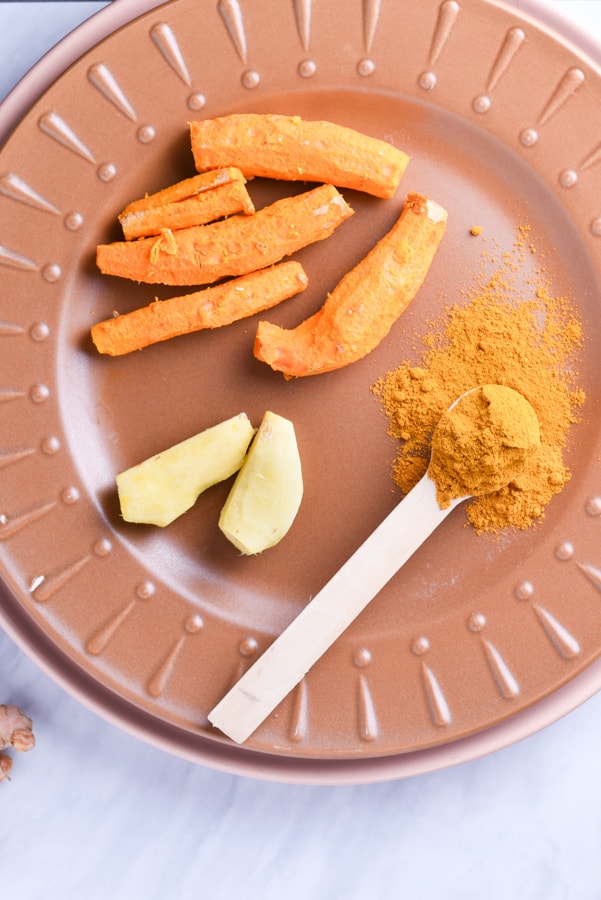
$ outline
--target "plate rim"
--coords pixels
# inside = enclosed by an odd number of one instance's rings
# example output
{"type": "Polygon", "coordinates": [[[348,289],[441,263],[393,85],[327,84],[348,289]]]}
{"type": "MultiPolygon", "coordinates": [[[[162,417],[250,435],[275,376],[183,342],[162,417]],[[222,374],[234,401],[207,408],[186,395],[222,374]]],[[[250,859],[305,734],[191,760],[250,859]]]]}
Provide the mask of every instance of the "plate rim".
{"type": "MultiPolygon", "coordinates": [[[[168,729],[178,735],[157,735],[157,717],[112,692],[81,669],[50,641],[36,622],[29,620],[20,622],[6,614],[0,603],[0,624],[9,636],[32,661],[56,683],[102,718],[130,734],[177,756],[233,774],[289,783],[331,785],[373,783],[424,774],[480,758],[532,735],[563,717],[596,694],[601,688],[601,659],[594,661],[583,671],[528,708],[472,735],[426,749],[366,758],[324,759],[273,755],[254,748],[233,746],[227,741],[210,740],[202,735],[191,734],[171,722],[168,729]],[[112,700],[112,710],[102,699],[109,694],[112,700]],[[41,652],[43,642],[52,651],[45,656],[41,652]]],[[[110,4],[92,14],[43,55],[8,93],[0,105],[0,146],[11,135],[30,108],[63,73],[82,56],[117,30],[152,10],[170,6],[171,0],[115,0],[110,4]]],[[[481,0],[484,4],[507,9],[513,14],[531,19],[537,27],[550,30],[563,44],[568,40],[579,55],[585,54],[597,64],[601,63],[601,46],[558,10],[539,0],[481,0]]],[[[4,577],[0,582],[0,593],[13,594],[4,577]]]]}

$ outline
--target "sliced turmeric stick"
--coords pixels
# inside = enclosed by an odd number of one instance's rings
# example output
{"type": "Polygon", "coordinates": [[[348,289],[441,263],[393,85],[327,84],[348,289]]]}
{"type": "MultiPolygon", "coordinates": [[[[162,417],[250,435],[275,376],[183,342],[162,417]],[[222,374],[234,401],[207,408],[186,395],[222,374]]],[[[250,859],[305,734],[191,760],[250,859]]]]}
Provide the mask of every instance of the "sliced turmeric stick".
{"type": "Polygon", "coordinates": [[[243,181],[231,181],[210,190],[203,191],[183,200],[121,214],[119,218],[126,240],[160,234],[163,229],[175,230],[209,223],[224,217],[241,212],[248,214],[254,213],[254,206],[243,181]]]}
{"type": "Polygon", "coordinates": [[[293,329],[285,329],[262,320],[258,326],[254,348],[254,355],[287,377],[307,376],[335,370],[364,357],[380,343],[420,289],[445,231],[447,212],[435,202],[421,195],[412,193],[407,198],[399,220],[361,262],[345,275],[326,300],[320,310],[293,329]]]}
{"type": "Polygon", "coordinates": [[[279,179],[324,182],[369,193],[385,199],[393,195],[409,161],[408,155],[387,142],[366,135],[347,127],[324,121],[306,121],[297,116],[254,114],[234,114],[229,116],[190,122],[191,145],[196,169],[201,172],[216,166],[238,166],[246,176],[259,176],[279,179]]]}
{"type": "Polygon", "coordinates": [[[287,261],[191,294],[154,302],[140,309],[97,323],[90,329],[93,342],[100,353],[119,356],[180,335],[223,326],[269,308],[302,291],[309,281],[300,263],[287,261]]]}
{"type": "Polygon", "coordinates": [[[143,197],[128,204],[119,216],[141,211],[188,199],[198,194],[235,181],[246,182],[246,178],[237,167],[220,167],[174,183],[165,188],[151,194],[147,194],[143,197]]]}
{"type": "Polygon", "coordinates": [[[142,238],[136,241],[117,242],[97,246],[97,265],[103,273],[128,278],[138,282],[177,285],[196,285],[207,284],[232,276],[238,276],[269,266],[309,244],[326,238],[354,212],[333,185],[322,185],[299,195],[283,198],[259,210],[252,216],[238,215],[213,223],[174,231],[166,230],[158,237],[142,238]]]}

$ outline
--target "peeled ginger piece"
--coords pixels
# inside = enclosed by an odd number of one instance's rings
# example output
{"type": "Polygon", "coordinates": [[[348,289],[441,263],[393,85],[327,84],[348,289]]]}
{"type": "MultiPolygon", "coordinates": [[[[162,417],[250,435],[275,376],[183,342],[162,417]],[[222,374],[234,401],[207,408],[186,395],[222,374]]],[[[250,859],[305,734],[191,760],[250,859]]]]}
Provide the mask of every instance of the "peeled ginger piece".
{"type": "Polygon", "coordinates": [[[300,457],[293,422],[267,410],[253,440],[244,463],[238,474],[220,515],[219,526],[224,535],[245,555],[257,554],[277,544],[288,532],[297,514],[303,496],[303,483],[300,457]]]}
{"type": "Polygon", "coordinates": [[[240,469],[255,431],[246,414],[241,413],[181,442],[119,474],[116,478],[122,517],[129,522],[152,524],[163,527],[169,524],[192,507],[201,493],[213,485],[228,478],[240,469]]]}

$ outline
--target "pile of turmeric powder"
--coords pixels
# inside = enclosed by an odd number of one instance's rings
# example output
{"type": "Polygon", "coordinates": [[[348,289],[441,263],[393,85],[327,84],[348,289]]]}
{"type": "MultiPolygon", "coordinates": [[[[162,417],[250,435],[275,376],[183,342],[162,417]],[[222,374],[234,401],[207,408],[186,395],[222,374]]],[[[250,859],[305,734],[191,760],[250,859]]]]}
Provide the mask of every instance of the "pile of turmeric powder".
{"type": "Polygon", "coordinates": [[[528,229],[520,228],[514,254],[506,254],[491,277],[479,276],[460,302],[451,305],[423,338],[424,348],[419,366],[406,361],[377,381],[373,387],[388,417],[390,434],[401,443],[393,467],[393,479],[406,494],[424,474],[430,461],[432,433],[443,413],[463,393],[479,385],[494,384],[508,386],[521,394],[533,407],[540,426],[540,445],[520,474],[508,486],[470,501],[465,511],[476,532],[497,532],[506,528],[526,529],[544,516],[545,507],[570,479],[570,472],[563,459],[569,432],[585,399],[571,363],[583,340],[581,323],[569,299],[553,296],[545,279],[523,279],[518,291],[516,274],[528,229]]]}

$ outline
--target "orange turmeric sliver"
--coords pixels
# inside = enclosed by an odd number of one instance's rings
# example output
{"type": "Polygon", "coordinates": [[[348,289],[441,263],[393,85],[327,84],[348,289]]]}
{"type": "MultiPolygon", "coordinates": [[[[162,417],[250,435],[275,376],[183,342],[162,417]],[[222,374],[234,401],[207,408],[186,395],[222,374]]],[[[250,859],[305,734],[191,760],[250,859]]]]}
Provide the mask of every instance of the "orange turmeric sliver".
{"type": "Polygon", "coordinates": [[[223,326],[267,309],[304,290],[307,284],[307,277],[300,263],[288,261],[191,294],[154,302],[137,310],[98,323],[91,328],[92,339],[99,353],[119,356],[180,335],[223,326]]]}
{"type": "Polygon", "coordinates": [[[143,197],[128,204],[118,218],[126,214],[145,210],[188,199],[200,193],[205,192],[234,181],[247,182],[243,174],[237,167],[220,167],[174,183],[165,188],[151,194],[147,194],[143,197]]]}
{"type": "Polygon", "coordinates": [[[121,213],[119,219],[126,240],[130,240],[160,234],[163,229],[177,230],[183,228],[206,224],[227,216],[242,212],[246,214],[254,213],[254,206],[243,181],[233,180],[217,186],[210,190],[198,192],[188,198],[161,205],[152,205],[147,208],[121,213]]]}
{"type": "Polygon", "coordinates": [[[209,284],[227,277],[238,276],[269,266],[309,244],[329,237],[340,224],[352,215],[353,211],[333,185],[322,185],[312,190],[276,201],[251,215],[235,215],[217,222],[173,231],[165,230],[158,236],[97,246],[96,261],[101,272],[145,283],[176,285],[194,285],[209,284]]]}
{"type": "Polygon", "coordinates": [[[264,321],[259,323],[254,346],[254,356],[290,378],[333,371],[360,359],[377,347],[418,292],[427,274],[446,227],[447,212],[435,202],[414,192],[408,196],[399,220],[362,261],[345,276],[328,296],[321,309],[294,329],[285,329],[264,321]]]}
{"type": "Polygon", "coordinates": [[[235,114],[190,123],[191,144],[196,168],[200,172],[219,166],[238,166],[246,176],[257,176],[295,181],[322,182],[369,193],[387,199],[394,194],[409,160],[408,155],[387,142],[367,135],[350,128],[325,121],[306,121],[297,116],[265,114],[235,114]]]}

